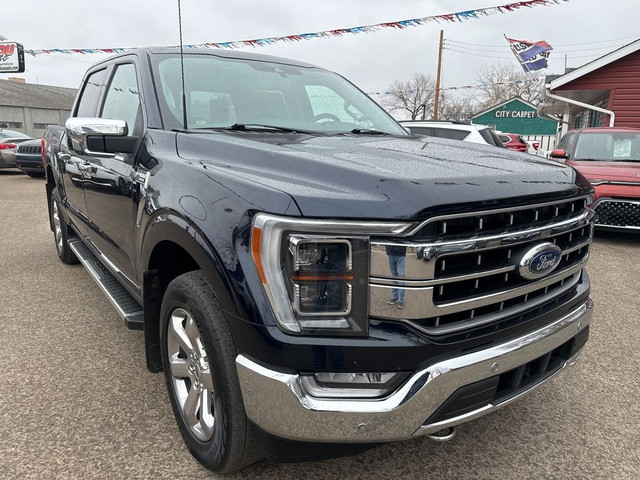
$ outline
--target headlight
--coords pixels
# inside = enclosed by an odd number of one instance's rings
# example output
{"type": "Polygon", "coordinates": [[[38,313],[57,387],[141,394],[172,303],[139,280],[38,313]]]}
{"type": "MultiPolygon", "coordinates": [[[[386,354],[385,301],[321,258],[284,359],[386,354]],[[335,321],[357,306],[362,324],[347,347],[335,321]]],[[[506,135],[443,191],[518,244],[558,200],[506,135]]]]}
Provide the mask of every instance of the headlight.
{"type": "Polygon", "coordinates": [[[395,235],[407,229],[411,224],[399,223],[370,223],[306,220],[262,214],[257,214],[254,218],[251,239],[252,256],[264,288],[279,325],[284,331],[292,333],[328,335],[354,335],[367,336],[368,330],[369,234],[395,235]]]}

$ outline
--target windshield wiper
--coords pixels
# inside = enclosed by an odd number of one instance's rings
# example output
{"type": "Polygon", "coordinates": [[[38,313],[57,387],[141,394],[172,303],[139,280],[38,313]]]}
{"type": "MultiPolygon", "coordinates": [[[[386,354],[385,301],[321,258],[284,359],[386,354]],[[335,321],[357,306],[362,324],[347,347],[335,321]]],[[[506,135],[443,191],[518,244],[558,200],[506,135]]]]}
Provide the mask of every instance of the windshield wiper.
{"type": "Polygon", "coordinates": [[[236,123],[228,127],[223,127],[220,129],[227,130],[245,131],[248,130],[272,130],[281,132],[294,133],[299,133],[319,135],[321,132],[316,132],[286,127],[270,125],[258,124],[252,124],[236,123]]]}
{"type": "Polygon", "coordinates": [[[375,135],[389,135],[386,132],[377,130],[369,129],[356,128],[352,130],[348,133],[354,134],[375,135]]]}

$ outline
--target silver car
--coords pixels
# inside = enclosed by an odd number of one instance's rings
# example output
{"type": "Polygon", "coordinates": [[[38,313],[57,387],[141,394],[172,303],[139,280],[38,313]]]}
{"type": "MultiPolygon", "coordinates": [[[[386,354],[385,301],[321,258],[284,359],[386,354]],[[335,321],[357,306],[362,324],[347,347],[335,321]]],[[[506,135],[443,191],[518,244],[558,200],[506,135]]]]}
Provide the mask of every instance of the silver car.
{"type": "Polygon", "coordinates": [[[0,168],[16,167],[17,165],[15,155],[18,144],[31,139],[32,138],[20,132],[14,131],[12,130],[0,129],[0,168]]]}

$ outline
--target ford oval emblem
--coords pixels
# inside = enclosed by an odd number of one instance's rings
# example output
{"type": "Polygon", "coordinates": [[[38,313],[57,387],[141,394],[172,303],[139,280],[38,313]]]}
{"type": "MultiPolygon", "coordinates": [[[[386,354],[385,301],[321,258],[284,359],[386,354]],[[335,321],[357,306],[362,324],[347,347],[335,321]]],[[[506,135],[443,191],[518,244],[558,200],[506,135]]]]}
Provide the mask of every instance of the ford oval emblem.
{"type": "Polygon", "coordinates": [[[532,280],[541,278],[553,272],[560,262],[562,255],[562,250],[555,244],[548,242],[542,244],[536,245],[525,253],[519,263],[518,267],[518,271],[521,276],[526,279],[532,280]]]}

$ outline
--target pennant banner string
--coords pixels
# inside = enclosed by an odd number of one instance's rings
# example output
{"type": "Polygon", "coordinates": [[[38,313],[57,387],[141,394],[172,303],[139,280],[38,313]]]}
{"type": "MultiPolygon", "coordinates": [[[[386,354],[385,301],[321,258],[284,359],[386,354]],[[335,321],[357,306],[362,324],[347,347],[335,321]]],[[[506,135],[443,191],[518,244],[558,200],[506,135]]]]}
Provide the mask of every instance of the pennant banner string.
{"type": "MultiPolygon", "coordinates": [[[[348,34],[354,35],[364,33],[371,33],[386,28],[402,29],[410,27],[415,27],[434,22],[438,23],[449,22],[456,23],[502,13],[510,13],[522,8],[530,8],[540,6],[553,6],[570,0],[524,0],[503,5],[445,14],[405,20],[354,27],[291,35],[247,40],[184,45],[185,48],[235,49],[249,46],[257,47],[286,42],[295,42],[320,38],[338,37],[348,34]]],[[[62,48],[46,49],[25,49],[25,53],[33,56],[51,54],[92,54],[101,53],[114,54],[130,50],[129,48],[115,47],[111,48],[67,49],[62,48]]]]}

